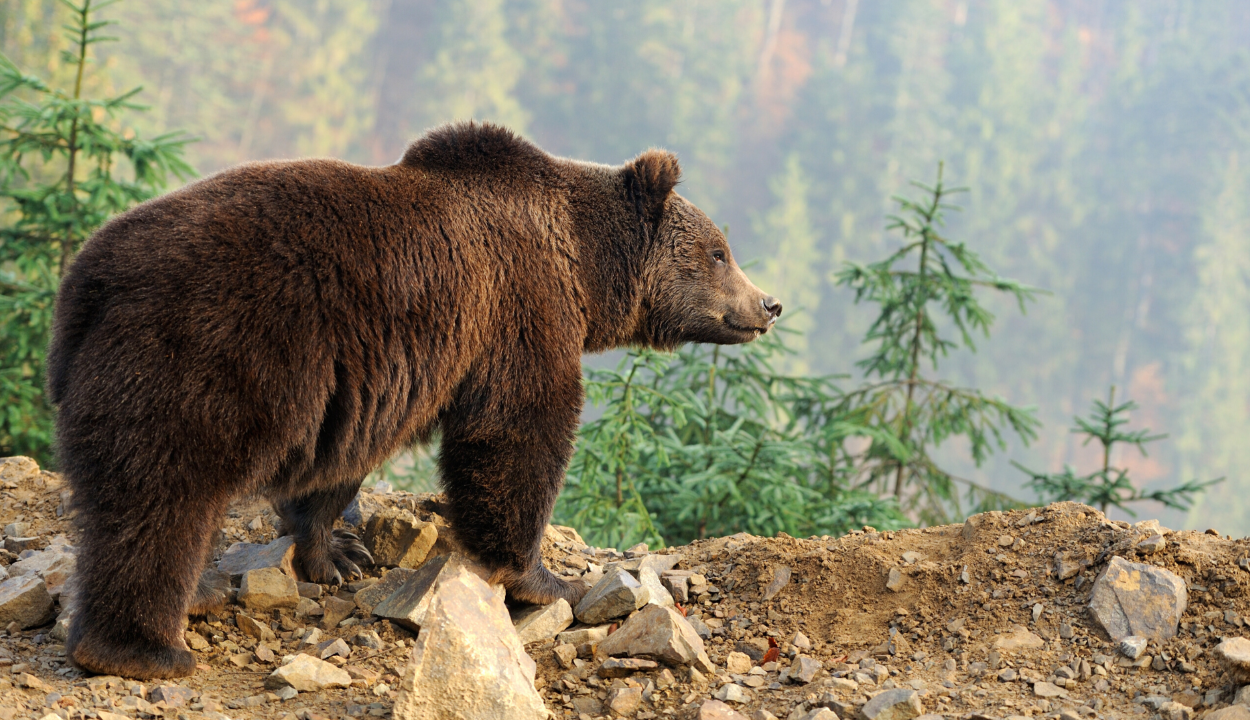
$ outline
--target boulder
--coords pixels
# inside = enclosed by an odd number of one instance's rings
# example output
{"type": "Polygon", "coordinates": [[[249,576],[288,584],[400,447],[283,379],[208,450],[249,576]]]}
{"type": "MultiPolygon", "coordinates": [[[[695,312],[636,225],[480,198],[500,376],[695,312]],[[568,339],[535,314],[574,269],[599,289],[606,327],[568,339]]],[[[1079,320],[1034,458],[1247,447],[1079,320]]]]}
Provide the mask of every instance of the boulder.
{"type": "Polygon", "coordinates": [[[751,702],[753,698],[752,694],[745,688],[734,683],[730,683],[721,687],[714,695],[715,699],[727,702],[739,704],[745,704],[751,702]]]}
{"type": "Polygon", "coordinates": [[[235,543],[227,549],[217,566],[218,570],[230,576],[232,582],[237,581],[249,570],[276,568],[292,578],[300,579],[294,566],[295,542],[293,536],[283,536],[267,544],[235,543]]]}
{"type": "Polygon", "coordinates": [[[235,614],[235,622],[241,633],[258,641],[266,641],[276,639],[276,635],[268,625],[240,612],[235,614]]]}
{"type": "Polygon", "coordinates": [[[49,593],[44,581],[35,574],[29,574],[11,578],[0,583],[0,628],[15,622],[23,629],[43,625],[53,618],[53,599],[49,593]]]}
{"type": "Polygon", "coordinates": [[[244,571],[238,595],[239,602],[249,609],[260,612],[265,612],[280,608],[294,609],[299,604],[300,598],[295,580],[274,566],[244,571]]]}
{"type": "Polygon", "coordinates": [[[1134,635],[1161,642],[1175,636],[1180,619],[1187,606],[1188,597],[1185,581],[1170,571],[1155,566],[1128,562],[1119,557],[1113,557],[1106,568],[1095,581],[1091,595],[1089,611],[1096,624],[1102,628],[1112,640],[1117,642],[1126,637],[1134,635]]]}
{"type": "Polygon", "coordinates": [[[447,565],[430,592],[410,661],[399,684],[393,711],[394,720],[437,720],[456,718],[473,718],[483,720],[542,720],[549,716],[542,699],[534,686],[536,664],[526,655],[501,598],[486,582],[461,563],[447,565]]]}
{"type": "Polygon", "coordinates": [[[291,687],[300,692],[316,692],[330,688],[343,688],[351,686],[351,677],[347,672],[328,662],[300,653],[289,662],[276,669],[265,681],[265,686],[270,689],[278,689],[282,687],[291,687]]]}
{"type": "Polygon", "coordinates": [[[649,595],[647,591],[630,573],[616,566],[610,570],[606,570],[603,578],[584,596],[575,609],[576,618],[586,624],[595,625],[617,618],[622,617],[647,604],[649,595]]]}
{"type": "Polygon", "coordinates": [[[523,645],[552,638],[572,624],[574,618],[572,609],[566,600],[561,599],[547,605],[527,608],[514,617],[515,628],[523,645]]]}
{"type": "Polygon", "coordinates": [[[423,563],[438,539],[438,532],[434,524],[420,521],[408,510],[385,509],[374,513],[366,524],[362,541],[373,557],[375,564],[387,567],[417,568],[423,563]]]}
{"type": "Polygon", "coordinates": [[[608,656],[644,657],[674,665],[689,665],[707,673],[716,670],[707,655],[702,641],[685,619],[673,609],[654,605],[648,605],[624,622],[618,630],[599,643],[598,652],[608,656]]]}
{"type": "Polygon", "coordinates": [[[606,708],[617,717],[632,717],[642,705],[643,697],[641,688],[626,687],[610,690],[604,701],[606,708]]]}

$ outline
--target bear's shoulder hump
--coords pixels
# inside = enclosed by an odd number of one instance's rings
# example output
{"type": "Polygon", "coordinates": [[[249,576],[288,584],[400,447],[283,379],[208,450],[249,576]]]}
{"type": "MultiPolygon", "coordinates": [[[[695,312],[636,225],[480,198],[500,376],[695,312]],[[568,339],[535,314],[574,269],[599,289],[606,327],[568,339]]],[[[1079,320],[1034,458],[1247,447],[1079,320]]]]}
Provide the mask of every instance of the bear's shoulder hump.
{"type": "Polygon", "coordinates": [[[435,170],[491,170],[529,166],[549,161],[549,156],[537,146],[505,127],[487,122],[464,121],[445,124],[430,131],[410,144],[399,163],[405,166],[435,170]]]}

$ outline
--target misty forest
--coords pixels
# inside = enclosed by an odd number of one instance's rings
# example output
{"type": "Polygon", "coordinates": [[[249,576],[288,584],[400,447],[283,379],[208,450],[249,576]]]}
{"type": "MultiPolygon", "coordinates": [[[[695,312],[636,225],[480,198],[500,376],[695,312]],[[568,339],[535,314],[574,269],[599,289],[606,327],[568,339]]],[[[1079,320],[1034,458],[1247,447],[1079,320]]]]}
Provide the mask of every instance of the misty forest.
{"type": "MultiPolygon", "coordinates": [[[[553,154],[618,165],[651,146],[676,151],[685,171],[679,190],[726,229],[735,255],[755,283],[786,303],[778,332],[744,348],[688,347],[674,354],[624,351],[586,359],[588,408],[557,518],[602,545],[675,543],[741,531],[803,535],[958,521],[976,510],[1077,498],[1119,517],[1146,512],[1172,526],[1250,533],[1250,180],[1250,5],[1234,0],[641,0],[629,3],[562,0],[267,0],[119,2],[92,12],[100,26],[66,34],[81,6],[50,0],[7,0],[0,7],[4,136],[0,143],[0,455],[25,454],[53,464],[52,411],[42,396],[42,367],[53,293],[65,261],[101,222],[135,203],[242,161],[323,155],[366,164],[392,164],[410,140],[438,123],[469,118],[507,124],[553,154]]],[[[430,450],[416,449],[383,468],[378,478],[420,489],[432,488],[430,450]]]]}

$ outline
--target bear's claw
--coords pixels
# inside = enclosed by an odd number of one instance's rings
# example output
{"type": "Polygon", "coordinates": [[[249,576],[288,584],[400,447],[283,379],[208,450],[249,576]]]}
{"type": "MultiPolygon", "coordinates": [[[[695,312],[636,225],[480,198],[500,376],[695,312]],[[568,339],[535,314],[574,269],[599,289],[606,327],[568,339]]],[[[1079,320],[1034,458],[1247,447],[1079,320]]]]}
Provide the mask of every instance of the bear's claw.
{"type": "Polygon", "coordinates": [[[189,604],[187,611],[188,616],[202,616],[222,609],[228,604],[228,594],[230,586],[229,576],[212,568],[204,570],[198,581],[195,594],[189,604]]]}
{"type": "Polygon", "coordinates": [[[360,565],[372,565],[374,561],[371,555],[355,534],[343,529],[334,529],[330,542],[322,546],[325,550],[319,553],[308,547],[297,544],[297,550],[302,568],[310,581],[334,586],[342,585],[346,581],[362,578],[363,574],[360,565]]]}

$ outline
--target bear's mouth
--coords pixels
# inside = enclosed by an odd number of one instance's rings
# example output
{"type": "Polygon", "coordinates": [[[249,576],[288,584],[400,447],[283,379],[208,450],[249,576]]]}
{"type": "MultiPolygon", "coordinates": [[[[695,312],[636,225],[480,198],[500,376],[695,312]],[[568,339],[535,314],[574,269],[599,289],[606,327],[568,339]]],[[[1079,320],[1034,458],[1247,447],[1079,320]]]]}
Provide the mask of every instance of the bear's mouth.
{"type": "Polygon", "coordinates": [[[758,335],[766,333],[769,327],[743,326],[733,322],[727,317],[723,317],[722,320],[725,325],[734,330],[746,334],[751,334],[758,335]]]}

